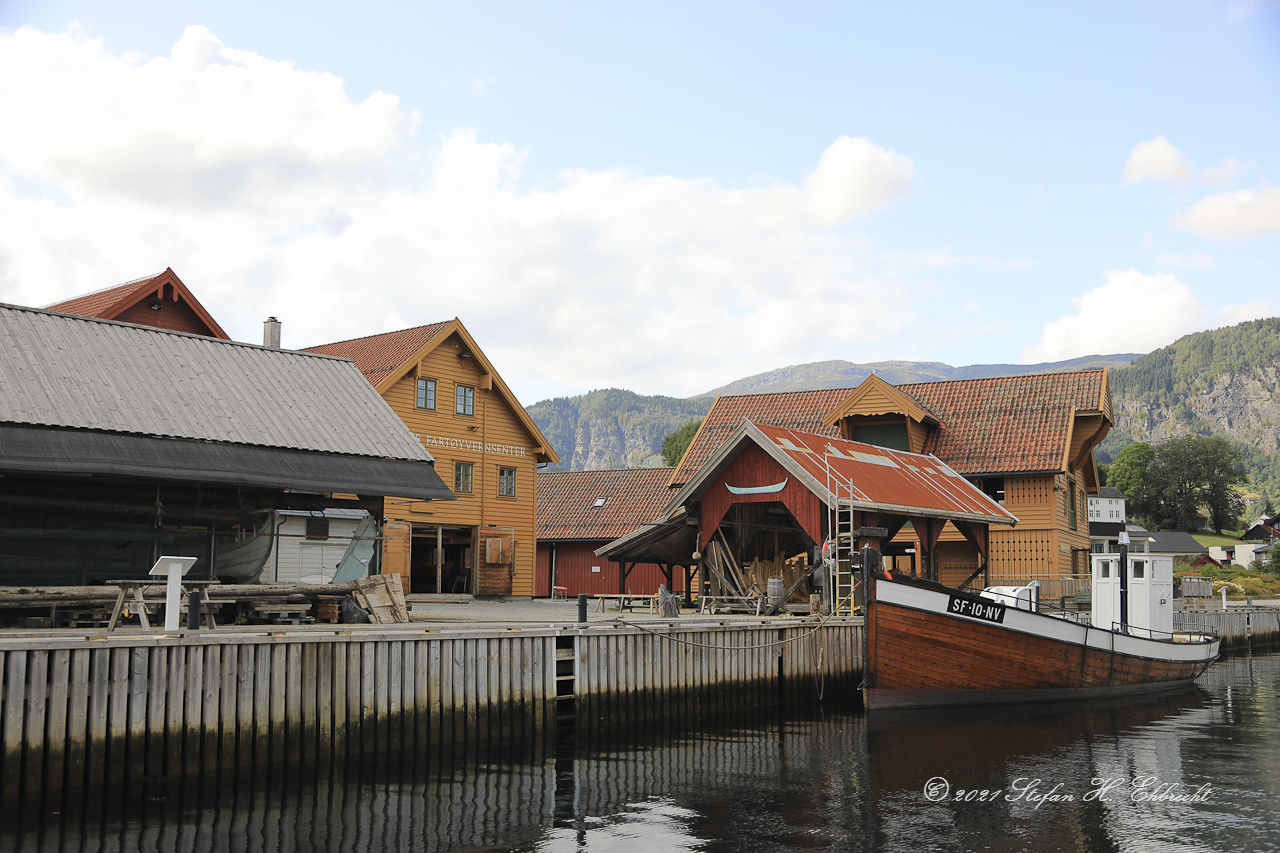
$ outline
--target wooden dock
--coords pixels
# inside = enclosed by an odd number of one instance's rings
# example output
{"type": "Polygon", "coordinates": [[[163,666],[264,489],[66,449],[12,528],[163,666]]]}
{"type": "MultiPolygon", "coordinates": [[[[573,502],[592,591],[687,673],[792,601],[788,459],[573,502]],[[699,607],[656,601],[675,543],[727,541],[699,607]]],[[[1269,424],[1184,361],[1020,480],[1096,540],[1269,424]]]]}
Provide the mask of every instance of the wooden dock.
{"type": "Polygon", "coordinates": [[[189,776],[217,769],[284,764],[357,753],[386,754],[464,742],[490,743],[570,729],[624,726],[698,709],[707,713],[854,695],[861,676],[862,620],[845,618],[826,623],[781,619],[645,622],[643,627],[610,622],[545,627],[423,628],[404,626],[341,626],[188,632],[179,635],[25,632],[0,637],[0,796],[5,798],[69,788],[189,776]]]}
{"type": "Polygon", "coordinates": [[[1203,628],[1211,628],[1217,631],[1222,639],[1222,651],[1245,651],[1273,647],[1280,643],[1280,608],[1257,607],[1218,610],[1179,611],[1174,614],[1174,630],[1197,630],[1203,628]]]}

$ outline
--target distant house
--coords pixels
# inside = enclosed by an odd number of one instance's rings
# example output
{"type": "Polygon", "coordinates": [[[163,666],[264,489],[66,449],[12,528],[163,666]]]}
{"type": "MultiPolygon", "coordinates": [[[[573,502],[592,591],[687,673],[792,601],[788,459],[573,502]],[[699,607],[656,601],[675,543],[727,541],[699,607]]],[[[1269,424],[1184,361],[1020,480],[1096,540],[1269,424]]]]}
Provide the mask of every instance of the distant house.
{"type": "Polygon", "coordinates": [[[163,272],[147,276],[47,306],[43,310],[53,311],[148,326],[202,336],[231,340],[227,334],[171,269],[167,268],[163,272]]]}
{"type": "Polygon", "coordinates": [[[348,361],[77,315],[0,304],[0,496],[7,528],[22,534],[0,537],[0,585],[89,584],[107,579],[143,577],[160,554],[196,556],[195,576],[255,580],[269,563],[278,510],[318,513],[342,508],[382,519],[386,495],[401,495],[437,506],[453,497],[432,466],[432,456],[348,361]]]}
{"type": "Polygon", "coordinates": [[[1248,566],[1260,559],[1264,559],[1270,546],[1266,543],[1253,543],[1241,542],[1241,543],[1224,546],[1210,546],[1207,551],[1211,557],[1221,564],[1229,563],[1241,566],[1248,566]]]}
{"type": "MultiPolygon", "coordinates": [[[[988,564],[992,578],[1046,578],[1085,573],[1090,546],[1086,496],[1099,493],[1094,450],[1113,424],[1112,403],[1105,369],[1075,372],[894,385],[872,375],[855,388],[718,397],[668,484],[680,488],[744,420],[901,450],[934,455],[1019,517],[1015,529],[992,529],[988,564]]],[[[937,563],[926,572],[945,583],[961,583],[980,563],[980,552],[950,523],[937,529],[917,530],[909,526],[892,541],[893,553],[923,555],[937,563]]]]}
{"type": "Polygon", "coordinates": [[[1118,553],[1119,534],[1126,529],[1126,517],[1125,496],[1120,490],[1113,487],[1104,486],[1099,488],[1098,495],[1089,495],[1089,523],[1091,553],[1118,553]]]}
{"type": "Polygon", "coordinates": [[[669,562],[613,563],[596,555],[595,550],[657,518],[669,496],[665,487],[673,468],[637,468],[620,470],[541,473],[538,479],[537,595],[550,595],[555,587],[561,587],[567,595],[629,592],[639,594],[655,594],[659,584],[665,584],[670,592],[685,591],[687,574],[669,562]]]}

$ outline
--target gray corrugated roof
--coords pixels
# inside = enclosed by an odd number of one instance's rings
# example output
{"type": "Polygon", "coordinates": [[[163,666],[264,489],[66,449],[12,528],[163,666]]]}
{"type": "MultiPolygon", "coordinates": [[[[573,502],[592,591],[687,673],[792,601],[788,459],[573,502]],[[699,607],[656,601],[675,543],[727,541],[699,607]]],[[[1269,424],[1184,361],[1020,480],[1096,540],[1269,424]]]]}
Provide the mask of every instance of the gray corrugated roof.
{"type": "Polygon", "coordinates": [[[428,460],[432,458],[350,360],[271,348],[110,321],[0,304],[0,422],[85,429],[412,460],[428,460]]]}
{"type": "Polygon", "coordinates": [[[1101,486],[1098,491],[1098,498],[1122,499],[1125,497],[1124,493],[1117,488],[1108,486],[1101,486]]]}

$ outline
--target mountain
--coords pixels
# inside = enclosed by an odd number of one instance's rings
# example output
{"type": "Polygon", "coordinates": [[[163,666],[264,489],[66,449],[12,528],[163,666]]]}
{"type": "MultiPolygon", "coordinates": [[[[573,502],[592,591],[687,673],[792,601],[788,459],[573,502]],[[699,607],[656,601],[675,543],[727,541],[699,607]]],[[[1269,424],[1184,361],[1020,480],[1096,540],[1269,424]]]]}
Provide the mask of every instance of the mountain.
{"type": "Polygon", "coordinates": [[[717,395],[761,393],[855,386],[873,372],[895,384],[1049,372],[1108,367],[1117,423],[1097,453],[1100,462],[1110,462],[1122,447],[1134,441],[1156,442],[1185,433],[1226,435],[1244,450],[1255,491],[1280,499],[1280,318],[1272,318],[1187,336],[1153,353],[1088,356],[1067,361],[1027,365],[990,364],[955,367],[939,362],[886,361],[862,365],[838,360],[786,367],[741,379],[692,398],[648,397],[615,388],[574,397],[546,400],[527,409],[561,456],[560,471],[636,466],[647,455],[659,452],[663,439],[688,421],[705,415],[717,395]]]}
{"type": "Polygon", "coordinates": [[[644,396],[620,389],[596,390],[580,396],[544,400],[525,408],[560,456],[562,461],[547,470],[592,470],[635,467],[647,456],[660,452],[663,440],[690,420],[705,416],[717,395],[759,393],[855,386],[873,372],[895,384],[911,382],[1030,373],[1124,364],[1138,357],[1138,354],[1085,357],[1069,361],[1032,365],[975,365],[959,368],[936,362],[889,361],[870,364],[830,361],[783,368],[736,381],[706,393],[688,398],[644,396]]]}
{"type": "Polygon", "coordinates": [[[709,409],[713,399],[696,398],[684,399],[660,396],[644,396],[620,389],[605,389],[574,397],[549,399],[525,408],[562,460],[547,470],[595,470],[634,467],[641,465],[645,457],[660,451],[663,440],[691,419],[703,417],[709,409]]]}
{"type": "Polygon", "coordinates": [[[711,398],[727,394],[735,395],[823,389],[856,386],[873,373],[891,384],[895,384],[1045,373],[1094,368],[1115,368],[1127,365],[1142,355],[1128,354],[1086,356],[1064,361],[1026,365],[1010,364],[985,364],[956,367],[937,362],[889,361],[863,364],[837,360],[785,367],[737,380],[698,396],[711,398]]]}

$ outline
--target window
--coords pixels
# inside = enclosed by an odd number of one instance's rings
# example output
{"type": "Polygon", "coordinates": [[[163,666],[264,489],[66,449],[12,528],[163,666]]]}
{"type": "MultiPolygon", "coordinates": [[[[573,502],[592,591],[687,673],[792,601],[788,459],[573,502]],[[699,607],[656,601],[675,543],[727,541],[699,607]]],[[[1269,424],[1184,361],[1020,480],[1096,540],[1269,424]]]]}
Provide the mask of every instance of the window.
{"type": "Polygon", "coordinates": [[[436,380],[420,378],[417,381],[417,388],[416,405],[418,409],[434,410],[436,407],[436,389],[437,385],[436,380]]]}
{"type": "Polygon", "coordinates": [[[516,497],[516,488],[515,484],[516,476],[516,469],[512,468],[500,468],[498,470],[498,495],[504,497],[516,497]]]}
{"type": "Polygon", "coordinates": [[[1137,579],[1145,577],[1145,561],[1134,561],[1133,563],[1132,574],[1133,578],[1137,579]]]}
{"type": "Polygon", "coordinates": [[[322,517],[310,517],[306,519],[306,539],[325,539],[329,538],[329,519],[322,517]]]}
{"type": "Polygon", "coordinates": [[[603,497],[598,497],[593,504],[593,508],[598,508],[602,507],[606,504],[607,500],[607,496],[603,497]]]}
{"type": "Polygon", "coordinates": [[[472,493],[473,489],[472,485],[473,475],[473,463],[465,462],[455,462],[454,493],[468,494],[472,493]]]}
{"type": "Polygon", "coordinates": [[[474,387],[462,385],[458,385],[456,389],[456,412],[463,415],[474,416],[474,399],[475,391],[474,387]]]}
{"type": "Polygon", "coordinates": [[[1077,530],[1077,519],[1076,515],[1077,511],[1075,484],[1071,482],[1068,487],[1068,504],[1069,526],[1071,530],[1077,530]]]}

